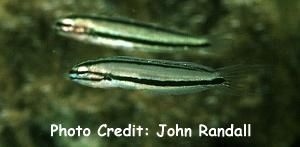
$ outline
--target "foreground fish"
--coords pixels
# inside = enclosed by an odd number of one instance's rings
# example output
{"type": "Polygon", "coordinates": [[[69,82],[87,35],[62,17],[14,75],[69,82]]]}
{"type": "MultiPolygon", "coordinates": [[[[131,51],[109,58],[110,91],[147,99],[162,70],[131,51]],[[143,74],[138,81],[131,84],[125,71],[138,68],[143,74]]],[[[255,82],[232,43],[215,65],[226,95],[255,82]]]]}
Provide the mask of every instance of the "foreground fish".
{"type": "Polygon", "coordinates": [[[68,76],[74,81],[84,85],[96,88],[103,88],[118,87],[128,89],[140,89],[158,93],[179,94],[198,92],[212,88],[221,87],[226,87],[230,85],[231,76],[234,72],[225,68],[217,70],[197,64],[186,62],[180,62],[164,60],[135,58],[133,57],[118,56],[112,57],[89,61],[81,63],[73,67],[68,76]]]}
{"type": "Polygon", "coordinates": [[[59,19],[56,23],[54,27],[59,34],[68,37],[85,42],[102,45],[110,46],[114,48],[132,50],[139,50],[149,52],[162,52],[179,51],[183,51],[193,49],[202,49],[211,46],[211,44],[207,38],[202,37],[198,37],[191,35],[168,30],[155,26],[147,24],[125,20],[110,18],[102,17],[80,16],[74,16],[74,15],[59,19]]]}

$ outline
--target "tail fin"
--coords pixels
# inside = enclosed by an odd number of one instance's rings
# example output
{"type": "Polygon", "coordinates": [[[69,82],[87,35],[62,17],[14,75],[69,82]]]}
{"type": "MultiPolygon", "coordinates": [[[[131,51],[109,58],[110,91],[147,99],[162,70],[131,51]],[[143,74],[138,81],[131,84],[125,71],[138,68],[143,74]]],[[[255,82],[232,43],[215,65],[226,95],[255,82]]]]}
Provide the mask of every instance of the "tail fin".
{"type": "Polygon", "coordinates": [[[199,54],[203,54],[209,56],[217,56],[215,57],[221,56],[227,51],[233,47],[233,38],[231,34],[213,34],[206,36],[208,39],[211,45],[210,47],[199,50],[199,54]]]}
{"type": "Polygon", "coordinates": [[[251,91],[251,88],[253,91],[253,84],[258,83],[260,73],[264,73],[261,71],[265,71],[268,70],[267,66],[263,65],[232,65],[234,66],[229,66],[217,69],[217,70],[225,80],[225,83],[222,84],[222,89],[226,91],[228,94],[233,95],[239,96],[244,95],[249,95],[251,91]]]}

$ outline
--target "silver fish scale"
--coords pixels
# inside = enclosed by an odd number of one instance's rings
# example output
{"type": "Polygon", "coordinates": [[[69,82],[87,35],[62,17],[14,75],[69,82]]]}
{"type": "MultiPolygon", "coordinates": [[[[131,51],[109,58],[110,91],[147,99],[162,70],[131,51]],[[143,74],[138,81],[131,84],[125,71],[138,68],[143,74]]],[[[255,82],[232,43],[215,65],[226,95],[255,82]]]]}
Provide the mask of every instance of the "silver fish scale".
{"type": "Polygon", "coordinates": [[[215,72],[215,70],[209,67],[198,64],[193,63],[189,62],[173,61],[166,60],[154,59],[148,59],[146,60],[138,58],[132,57],[120,56],[117,56],[113,57],[109,57],[104,59],[104,60],[108,59],[122,61],[133,61],[143,63],[150,63],[158,65],[162,65],[175,67],[189,69],[194,70],[198,70],[211,72],[215,72]]]}

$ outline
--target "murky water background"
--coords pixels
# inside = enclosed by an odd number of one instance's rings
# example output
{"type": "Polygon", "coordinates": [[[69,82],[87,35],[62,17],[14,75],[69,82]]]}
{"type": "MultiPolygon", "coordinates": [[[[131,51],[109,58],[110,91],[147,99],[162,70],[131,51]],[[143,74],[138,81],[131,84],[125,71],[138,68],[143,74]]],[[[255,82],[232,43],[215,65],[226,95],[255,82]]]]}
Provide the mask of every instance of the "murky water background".
{"type": "Polygon", "coordinates": [[[175,0],[132,0],[128,1],[114,0],[87,0],[83,1],[69,0],[62,1],[42,0],[0,0],[0,7],[0,147],[12,146],[31,147],[46,146],[53,147],[68,146],[72,147],[87,146],[93,147],[100,146],[201,146],[205,147],[230,146],[264,146],[277,147],[282,146],[295,147],[299,142],[299,92],[300,26],[300,1],[294,0],[247,0],[191,0],[187,1],[175,0]],[[137,91],[131,91],[119,89],[94,89],[82,86],[70,81],[67,77],[67,73],[72,66],[82,61],[117,55],[121,55],[189,61],[215,67],[239,64],[259,64],[271,67],[266,70],[254,72],[239,81],[245,88],[247,92],[232,95],[213,90],[201,93],[177,96],[159,95],[137,91]],[[100,15],[115,16],[134,19],[188,32],[198,35],[207,34],[231,35],[234,39],[231,48],[218,50],[218,56],[203,56],[179,53],[169,54],[154,54],[138,52],[126,52],[105,47],[86,44],[58,36],[51,28],[54,21],[59,17],[74,13],[100,15]],[[168,138],[160,139],[153,135],[139,138],[101,138],[95,135],[88,137],[50,137],[50,123],[60,123],[67,127],[81,126],[96,130],[99,124],[106,123],[113,127],[126,127],[128,123],[138,124],[149,128],[150,132],[156,132],[158,123],[165,123],[172,126],[177,123],[184,127],[190,127],[196,129],[200,122],[212,127],[225,127],[232,123],[237,124],[252,123],[253,137],[244,139],[234,138],[201,138],[197,137],[189,138],[168,138]]]}

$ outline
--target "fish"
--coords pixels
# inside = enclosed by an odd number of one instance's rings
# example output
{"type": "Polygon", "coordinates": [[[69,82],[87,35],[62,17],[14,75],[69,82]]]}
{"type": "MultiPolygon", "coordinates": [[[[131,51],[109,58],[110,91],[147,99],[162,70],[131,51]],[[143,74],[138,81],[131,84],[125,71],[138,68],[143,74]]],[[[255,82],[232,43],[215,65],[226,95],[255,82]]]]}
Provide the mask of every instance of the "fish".
{"type": "Polygon", "coordinates": [[[75,65],[69,72],[69,78],[73,81],[83,85],[95,88],[117,88],[130,89],[143,90],[155,93],[166,94],[184,94],[204,91],[210,89],[220,87],[229,87],[235,68],[222,68],[214,69],[210,67],[190,62],[155,59],[149,59],[127,56],[113,56],[111,57],[101,58],[94,60],[89,60],[75,65]]]}
{"type": "Polygon", "coordinates": [[[122,49],[127,51],[131,51],[156,52],[160,53],[163,52],[186,51],[194,50],[205,49],[211,46],[211,41],[210,43],[209,37],[201,37],[168,29],[150,24],[135,21],[131,20],[127,20],[118,18],[111,18],[103,16],[95,16],[73,15],[60,18],[54,23],[54,28],[56,32],[60,35],[77,40],[82,42],[106,46],[117,49],[122,49]]]}

